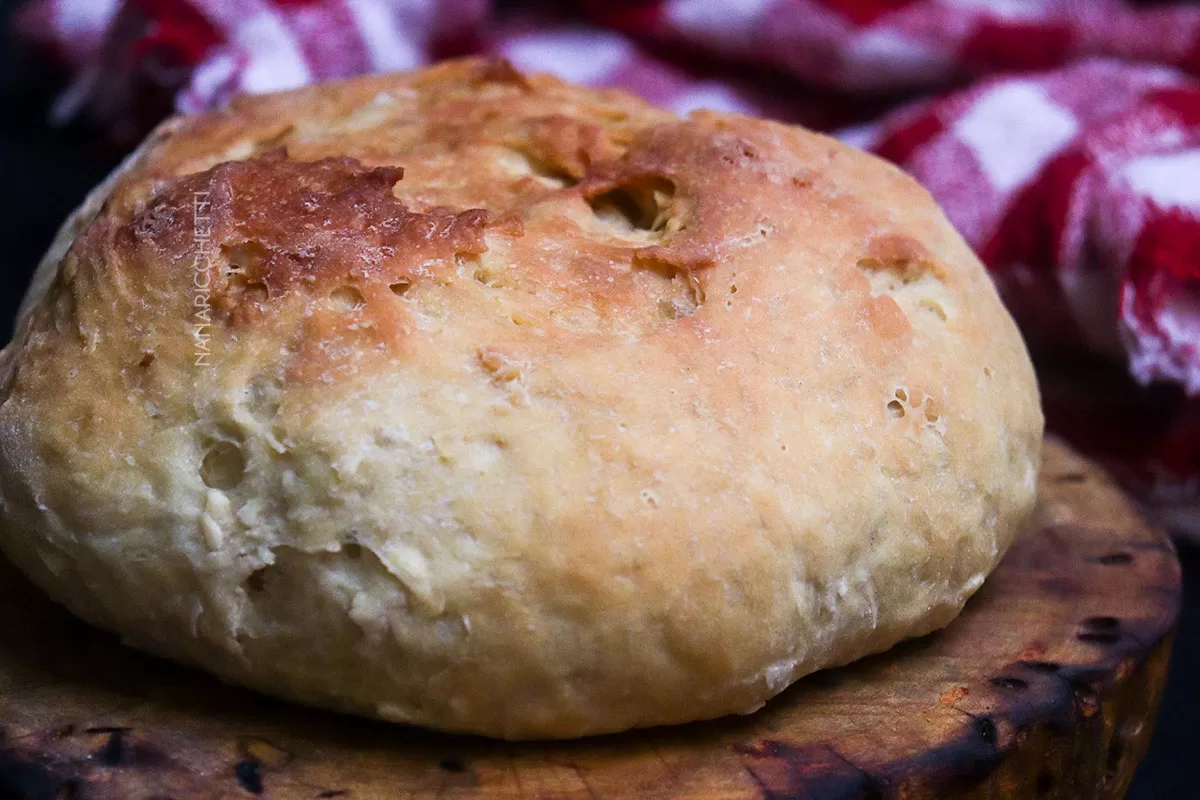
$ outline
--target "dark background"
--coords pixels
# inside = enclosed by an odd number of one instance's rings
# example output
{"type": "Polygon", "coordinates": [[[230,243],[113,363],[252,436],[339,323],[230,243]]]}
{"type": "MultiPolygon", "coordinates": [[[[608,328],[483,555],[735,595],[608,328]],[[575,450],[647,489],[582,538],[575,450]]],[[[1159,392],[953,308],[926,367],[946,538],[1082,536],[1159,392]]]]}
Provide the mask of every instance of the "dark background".
{"type": "MultiPolygon", "coordinates": [[[[16,1],[0,0],[0,260],[0,341],[7,341],[24,287],[62,220],[116,164],[122,156],[87,129],[55,130],[46,125],[48,103],[58,89],[51,78],[15,52],[8,35],[8,20],[16,1]]],[[[1182,542],[1179,547],[1184,574],[1184,601],[1166,693],[1150,749],[1127,796],[1129,800],[1200,799],[1200,737],[1194,732],[1200,720],[1200,601],[1196,598],[1200,577],[1200,549],[1182,542]]]]}

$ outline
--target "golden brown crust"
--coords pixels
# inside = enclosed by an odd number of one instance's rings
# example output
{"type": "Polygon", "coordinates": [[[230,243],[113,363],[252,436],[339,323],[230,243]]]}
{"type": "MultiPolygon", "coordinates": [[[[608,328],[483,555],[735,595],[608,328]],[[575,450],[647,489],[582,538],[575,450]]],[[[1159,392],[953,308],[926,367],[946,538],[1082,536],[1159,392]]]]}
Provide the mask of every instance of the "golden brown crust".
{"type": "Polygon", "coordinates": [[[918,185],[894,168],[818,135],[770,122],[702,112],[682,121],[623,94],[580,89],[491,62],[458,61],[409,75],[377,76],[236,102],[227,112],[170,122],[116,183],[97,218],[76,238],[0,360],[0,478],[6,523],[0,546],[40,584],[78,613],[143,647],[295,699],[456,730],[512,737],[577,735],[751,710],[799,676],[945,625],[994,565],[1031,507],[1042,420],[1027,355],[981,266],[918,185]]]}

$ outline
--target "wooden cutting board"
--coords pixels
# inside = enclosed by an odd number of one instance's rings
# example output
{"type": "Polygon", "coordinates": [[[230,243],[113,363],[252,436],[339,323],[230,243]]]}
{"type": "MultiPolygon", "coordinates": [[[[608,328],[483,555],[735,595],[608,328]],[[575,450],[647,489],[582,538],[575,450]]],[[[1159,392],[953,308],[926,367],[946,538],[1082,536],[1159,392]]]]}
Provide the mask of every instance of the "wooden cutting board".
{"type": "Polygon", "coordinates": [[[1180,596],[1180,572],[1172,545],[1094,468],[1052,442],[1047,449],[1038,517],[958,620],[941,632],[856,664],[806,678],[753,716],[569,742],[515,744],[445,735],[301,708],[228,687],[206,676],[126,650],[114,638],[75,621],[3,564],[0,570],[0,799],[127,800],[214,798],[512,798],[706,798],[1114,798],[1122,795],[1146,746],[1161,693],[1180,596]]]}

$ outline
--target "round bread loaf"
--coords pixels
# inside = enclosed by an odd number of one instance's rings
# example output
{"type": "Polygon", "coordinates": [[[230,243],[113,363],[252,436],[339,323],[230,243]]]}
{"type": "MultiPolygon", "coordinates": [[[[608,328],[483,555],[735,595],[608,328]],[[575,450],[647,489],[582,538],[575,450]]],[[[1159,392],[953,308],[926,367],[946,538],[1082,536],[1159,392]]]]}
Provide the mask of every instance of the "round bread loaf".
{"type": "Polygon", "coordinates": [[[520,75],[504,62],[456,61],[413,74],[370,77],[237,101],[227,111],[166,122],[66,226],[38,272],[14,340],[0,355],[0,480],[4,552],[56,600],[135,647],[210,670],[227,680],[312,704],[440,728],[509,738],[568,737],[751,712],[804,674],[865,656],[948,624],[997,563],[1033,505],[1042,423],[1034,375],[1021,339],[980,264],[925,191],[898,169],[832,139],[785,125],[729,114],[672,115],[629,96],[520,75]]]}

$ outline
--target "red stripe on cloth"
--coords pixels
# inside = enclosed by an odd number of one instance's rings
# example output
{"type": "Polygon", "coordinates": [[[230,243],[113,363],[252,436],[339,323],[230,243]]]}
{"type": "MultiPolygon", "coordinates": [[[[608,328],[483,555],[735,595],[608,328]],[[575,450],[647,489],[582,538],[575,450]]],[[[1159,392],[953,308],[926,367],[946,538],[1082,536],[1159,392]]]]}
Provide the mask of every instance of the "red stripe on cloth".
{"type": "Polygon", "coordinates": [[[1198,31],[1190,47],[1185,55],[1179,60],[1178,65],[1181,69],[1193,74],[1200,74],[1200,31],[1198,31]]]}
{"type": "MultiPolygon", "coordinates": [[[[1200,289],[1200,221],[1192,211],[1176,208],[1163,211],[1156,209],[1144,225],[1129,261],[1129,278],[1139,289],[1148,284],[1151,277],[1167,275],[1180,282],[1194,282],[1195,288],[1200,289]]],[[[1138,291],[1138,302],[1150,299],[1147,292],[1138,291]]]]}
{"type": "Polygon", "coordinates": [[[838,13],[855,24],[861,26],[871,25],[879,19],[913,4],[919,0],[816,0],[821,5],[838,13]]]}
{"type": "Polygon", "coordinates": [[[147,26],[147,36],[137,45],[143,52],[157,43],[168,47],[175,52],[188,64],[196,65],[211,48],[226,41],[223,31],[205,16],[196,3],[186,0],[126,0],[127,5],[137,10],[153,22],[147,26]]]}
{"type": "Polygon", "coordinates": [[[1045,69],[1064,63],[1073,52],[1077,41],[1077,33],[1071,26],[1049,22],[1036,23],[1006,22],[984,20],[965,41],[960,51],[960,59],[969,71],[980,73],[995,71],[1045,69]]]}
{"type": "Polygon", "coordinates": [[[997,229],[980,250],[980,257],[994,270],[1000,271],[1009,265],[1019,263],[1048,274],[1054,272],[1058,263],[1067,214],[1076,182],[1093,162],[1089,154],[1074,148],[1054,158],[1043,168],[1039,177],[1019,191],[1011,201],[997,229]]]}
{"type": "Polygon", "coordinates": [[[916,119],[889,132],[874,149],[876,154],[899,165],[904,165],[915,151],[942,133],[947,127],[936,110],[930,110],[919,115],[916,119]]]}
{"type": "Polygon", "coordinates": [[[1136,337],[1135,363],[1139,349],[1145,357],[1140,370],[1142,379],[1165,379],[1183,382],[1190,388],[1195,384],[1195,367],[1200,346],[1200,221],[1192,210],[1176,208],[1165,210],[1151,205],[1151,214],[1137,239],[1122,286],[1122,302],[1128,313],[1123,320],[1136,337]]]}
{"type": "Polygon", "coordinates": [[[325,0],[313,1],[289,0],[282,2],[270,0],[276,6],[280,18],[291,34],[314,78],[321,79],[349,76],[371,71],[370,55],[357,29],[353,16],[342,0],[325,0]]]}
{"type": "Polygon", "coordinates": [[[488,36],[495,37],[494,27],[489,25],[490,7],[488,0],[442,0],[437,4],[433,30],[426,50],[430,61],[480,54],[488,50],[488,36]]]}
{"type": "Polygon", "coordinates": [[[1010,310],[1029,336],[1040,343],[1055,349],[1082,344],[1085,339],[1074,318],[1058,276],[1060,251],[1070,202],[1076,183],[1093,161],[1082,150],[1072,150],[1061,154],[1044,167],[1038,178],[1016,193],[996,229],[979,250],[979,255],[993,273],[999,286],[1005,291],[1010,310]]]}
{"type": "Polygon", "coordinates": [[[1175,118],[1179,124],[1188,127],[1195,127],[1200,126],[1200,87],[1190,86],[1186,87],[1173,87],[1150,92],[1145,95],[1145,103],[1151,104],[1175,118]]]}
{"type": "Polygon", "coordinates": [[[582,0],[581,4],[584,10],[591,19],[599,24],[630,33],[645,33],[659,29],[663,22],[663,12],[664,0],[582,0]]]}

